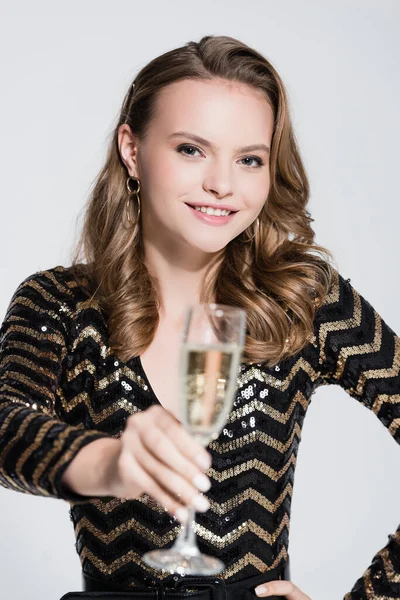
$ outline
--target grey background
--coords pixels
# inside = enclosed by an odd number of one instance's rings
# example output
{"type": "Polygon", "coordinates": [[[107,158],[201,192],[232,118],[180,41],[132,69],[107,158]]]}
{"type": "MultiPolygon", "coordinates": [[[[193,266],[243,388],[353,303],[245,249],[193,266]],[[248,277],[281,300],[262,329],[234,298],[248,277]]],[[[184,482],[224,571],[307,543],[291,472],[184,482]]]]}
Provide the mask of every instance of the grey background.
{"type": "MultiPolygon", "coordinates": [[[[0,114],[1,213],[0,314],[1,318],[17,285],[30,273],[60,264],[68,265],[81,211],[90,185],[105,157],[107,137],[111,132],[125,91],[139,68],[160,53],[206,34],[226,34],[240,39],[262,52],[277,68],[287,86],[295,129],[312,188],[310,207],[318,242],[332,249],[341,271],[396,332],[400,332],[398,259],[399,255],[399,134],[400,76],[398,67],[400,3],[395,0],[267,1],[138,2],[128,1],[11,2],[0,2],[1,109],[0,114]]],[[[348,592],[400,522],[400,450],[379,420],[336,385],[318,389],[309,408],[302,435],[293,498],[289,548],[293,581],[314,600],[336,600],[348,592]]],[[[0,594],[1,598],[55,600],[68,591],[81,589],[80,567],[66,501],[30,496],[0,488],[0,594]]]]}

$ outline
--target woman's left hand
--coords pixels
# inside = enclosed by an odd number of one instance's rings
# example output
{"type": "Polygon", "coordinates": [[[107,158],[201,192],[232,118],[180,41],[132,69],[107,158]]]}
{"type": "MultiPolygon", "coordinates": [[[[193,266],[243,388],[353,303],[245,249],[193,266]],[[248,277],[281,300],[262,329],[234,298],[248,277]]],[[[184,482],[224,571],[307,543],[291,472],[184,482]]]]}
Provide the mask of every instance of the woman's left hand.
{"type": "Polygon", "coordinates": [[[286,580],[274,580],[260,585],[255,588],[256,595],[260,597],[277,596],[282,596],[289,600],[312,600],[309,596],[300,590],[292,581],[286,580]]]}

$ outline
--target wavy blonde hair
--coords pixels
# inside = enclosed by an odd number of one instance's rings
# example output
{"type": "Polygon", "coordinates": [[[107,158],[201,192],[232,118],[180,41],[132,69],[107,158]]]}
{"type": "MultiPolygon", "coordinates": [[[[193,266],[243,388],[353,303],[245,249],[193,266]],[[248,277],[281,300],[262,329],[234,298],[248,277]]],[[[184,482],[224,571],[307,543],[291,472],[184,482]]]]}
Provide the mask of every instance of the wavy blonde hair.
{"type": "Polygon", "coordinates": [[[139,139],[143,138],[154,113],[158,94],[163,87],[182,79],[208,80],[218,78],[242,83],[263,91],[273,110],[274,122],[270,158],[270,188],[268,197],[256,221],[246,230],[232,240],[213,259],[205,275],[200,301],[240,306],[247,311],[246,340],[241,361],[247,363],[264,362],[271,366],[303,349],[312,337],[315,312],[328,292],[332,282],[334,267],[328,263],[334,257],[327,249],[314,243],[315,235],[310,225],[313,220],[306,208],[309,198],[309,185],[291,123],[286,92],[282,80],[275,69],[265,57],[238,40],[227,36],[205,36],[198,42],[192,41],[157,57],[140,70],[125,96],[109,146],[105,163],[96,178],[86,207],[83,228],[72,262],[74,273],[107,316],[110,347],[123,362],[142,353],[152,342],[158,326],[160,302],[158,283],[145,266],[140,224],[137,214],[137,202],[130,210],[130,225],[126,213],[128,194],[126,183],[128,173],[118,151],[118,128],[126,122],[139,139]]]}

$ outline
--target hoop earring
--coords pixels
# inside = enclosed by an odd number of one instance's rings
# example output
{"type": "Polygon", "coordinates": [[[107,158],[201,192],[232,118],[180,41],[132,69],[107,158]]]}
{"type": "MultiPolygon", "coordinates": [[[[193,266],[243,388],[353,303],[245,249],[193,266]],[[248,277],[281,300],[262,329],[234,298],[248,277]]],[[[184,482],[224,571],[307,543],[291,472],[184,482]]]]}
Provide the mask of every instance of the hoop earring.
{"type": "Polygon", "coordinates": [[[137,199],[138,204],[138,208],[137,221],[139,221],[141,209],[141,204],[139,195],[140,187],[140,180],[132,176],[129,176],[126,181],[126,186],[128,191],[129,197],[126,204],[126,214],[129,224],[133,226],[134,224],[131,219],[129,214],[130,210],[130,197],[135,194],[137,199]],[[136,182],[137,188],[134,190],[131,189],[130,184],[131,180],[136,182]]]}
{"type": "Polygon", "coordinates": [[[252,237],[245,239],[240,239],[238,240],[242,243],[247,243],[252,241],[258,232],[259,230],[259,219],[258,216],[255,222],[256,224],[254,233],[252,237]]]}

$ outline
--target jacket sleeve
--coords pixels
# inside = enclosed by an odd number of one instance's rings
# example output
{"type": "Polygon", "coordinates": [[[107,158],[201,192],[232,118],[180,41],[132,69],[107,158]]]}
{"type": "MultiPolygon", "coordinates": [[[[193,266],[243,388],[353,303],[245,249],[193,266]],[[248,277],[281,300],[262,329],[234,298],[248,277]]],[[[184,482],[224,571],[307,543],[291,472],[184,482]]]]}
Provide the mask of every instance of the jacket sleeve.
{"type": "MultiPolygon", "coordinates": [[[[373,412],[387,429],[397,443],[400,443],[400,339],[375,310],[352,286],[349,279],[345,279],[335,270],[334,280],[327,297],[316,313],[313,344],[316,349],[316,369],[317,385],[332,384],[340,385],[347,393],[373,412]]],[[[395,532],[388,536],[388,543],[373,556],[371,563],[349,592],[345,595],[344,600],[375,600],[386,598],[400,598],[400,523],[395,532]]]]}
{"type": "Polygon", "coordinates": [[[0,484],[6,488],[24,493],[61,499],[77,502],[87,502],[90,497],[73,493],[62,485],[61,478],[65,470],[81,448],[92,441],[107,436],[104,432],[69,425],[58,418],[56,410],[56,399],[66,351],[66,335],[65,315],[72,298],[63,298],[52,273],[44,271],[30,276],[21,283],[13,296],[0,329],[0,484]]]}

